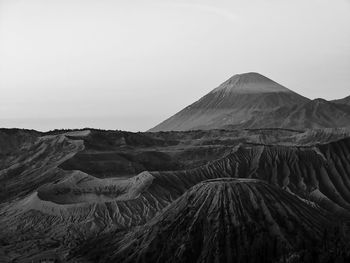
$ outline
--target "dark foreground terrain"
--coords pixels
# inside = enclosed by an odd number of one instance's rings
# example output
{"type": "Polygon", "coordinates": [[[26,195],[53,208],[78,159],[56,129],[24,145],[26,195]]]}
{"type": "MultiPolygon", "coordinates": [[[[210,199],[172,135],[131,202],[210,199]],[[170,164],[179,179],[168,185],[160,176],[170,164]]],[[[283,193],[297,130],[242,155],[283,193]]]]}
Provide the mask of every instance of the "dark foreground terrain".
{"type": "Polygon", "coordinates": [[[95,130],[91,129],[42,133],[28,130],[2,129],[0,133],[0,262],[38,262],[43,259],[74,262],[347,262],[349,255],[348,221],[350,217],[350,133],[347,129],[314,129],[310,130],[268,129],[224,130],[144,133],[95,130]]]}

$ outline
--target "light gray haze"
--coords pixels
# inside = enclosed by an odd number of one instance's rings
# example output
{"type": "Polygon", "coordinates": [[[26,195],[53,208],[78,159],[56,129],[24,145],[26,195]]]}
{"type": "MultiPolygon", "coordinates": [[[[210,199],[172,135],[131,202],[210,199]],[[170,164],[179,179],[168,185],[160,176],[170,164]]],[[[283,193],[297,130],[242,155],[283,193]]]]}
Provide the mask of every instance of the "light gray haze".
{"type": "Polygon", "coordinates": [[[0,0],[0,127],[19,127],[45,130],[57,128],[69,128],[90,127],[139,131],[147,130],[196,100],[235,74],[256,71],[301,94],[310,98],[322,97],[326,99],[335,99],[350,95],[350,2],[345,0],[238,0],[234,1],[202,0],[94,0],[0,0]]]}

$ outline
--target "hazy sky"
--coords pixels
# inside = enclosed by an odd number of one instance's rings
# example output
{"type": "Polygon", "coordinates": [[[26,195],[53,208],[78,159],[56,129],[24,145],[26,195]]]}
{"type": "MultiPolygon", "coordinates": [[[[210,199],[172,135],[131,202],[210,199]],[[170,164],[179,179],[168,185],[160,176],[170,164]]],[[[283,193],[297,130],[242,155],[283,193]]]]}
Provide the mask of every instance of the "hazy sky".
{"type": "Polygon", "coordinates": [[[20,127],[40,129],[91,127],[140,131],[150,128],[199,98],[236,73],[255,71],[267,76],[295,91],[310,98],[322,97],[328,99],[342,98],[350,94],[350,1],[346,0],[197,0],[94,0],[0,0],[0,127],[20,127]]]}

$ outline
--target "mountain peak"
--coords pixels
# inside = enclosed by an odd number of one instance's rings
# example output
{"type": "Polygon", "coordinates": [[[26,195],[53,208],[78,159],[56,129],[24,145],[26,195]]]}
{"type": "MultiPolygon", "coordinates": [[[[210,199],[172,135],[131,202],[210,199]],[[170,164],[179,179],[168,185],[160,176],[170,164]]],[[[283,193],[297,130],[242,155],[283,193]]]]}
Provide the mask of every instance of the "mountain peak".
{"type": "Polygon", "coordinates": [[[236,74],[232,76],[229,80],[232,79],[239,79],[244,82],[260,82],[269,81],[271,82],[272,80],[259,73],[255,72],[248,72],[246,73],[236,74]]]}
{"type": "Polygon", "coordinates": [[[285,92],[291,92],[290,90],[270,79],[258,73],[254,72],[248,72],[250,73],[237,74],[233,76],[220,85],[220,86],[213,90],[214,93],[223,91],[227,93],[262,93],[285,92]]]}
{"type": "Polygon", "coordinates": [[[292,91],[272,80],[258,73],[250,72],[249,73],[239,74],[233,76],[227,80],[218,87],[195,102],[150,130],[155,131],[183,130],[228,128],[244,128],[281,127],[285,119],[285,117],[291,109],[309,101],[310,100],[292,91]]]}

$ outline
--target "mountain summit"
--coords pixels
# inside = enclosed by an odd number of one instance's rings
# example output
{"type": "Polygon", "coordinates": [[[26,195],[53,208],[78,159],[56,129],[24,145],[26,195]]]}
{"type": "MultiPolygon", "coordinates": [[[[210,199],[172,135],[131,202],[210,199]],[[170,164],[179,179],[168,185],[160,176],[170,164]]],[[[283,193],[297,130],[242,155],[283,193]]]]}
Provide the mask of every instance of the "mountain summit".
{"type": "Polygon", "coordinates": [[[288,112],[290,108],[306,103],[308,99],[292,91],[270,79],[258,73],[247,73],[235,75],[196,102],[181,111],[150,130],[154,132],[157,131],[185,130],[227,128],[242,128],[279,127],[284,120],[284,115],[288,112]]]}
{"type": "Polygon", "coordinates": [[[235,75],[220,85],[220,86],[213,90],[213,92],[217,92],[224,91],[228,93],[259,93],[282,92],[291,92],[290,90],[277,83],[270,79],[258,73],[250,72],[251,73],[239,74],[235,75]]]}

